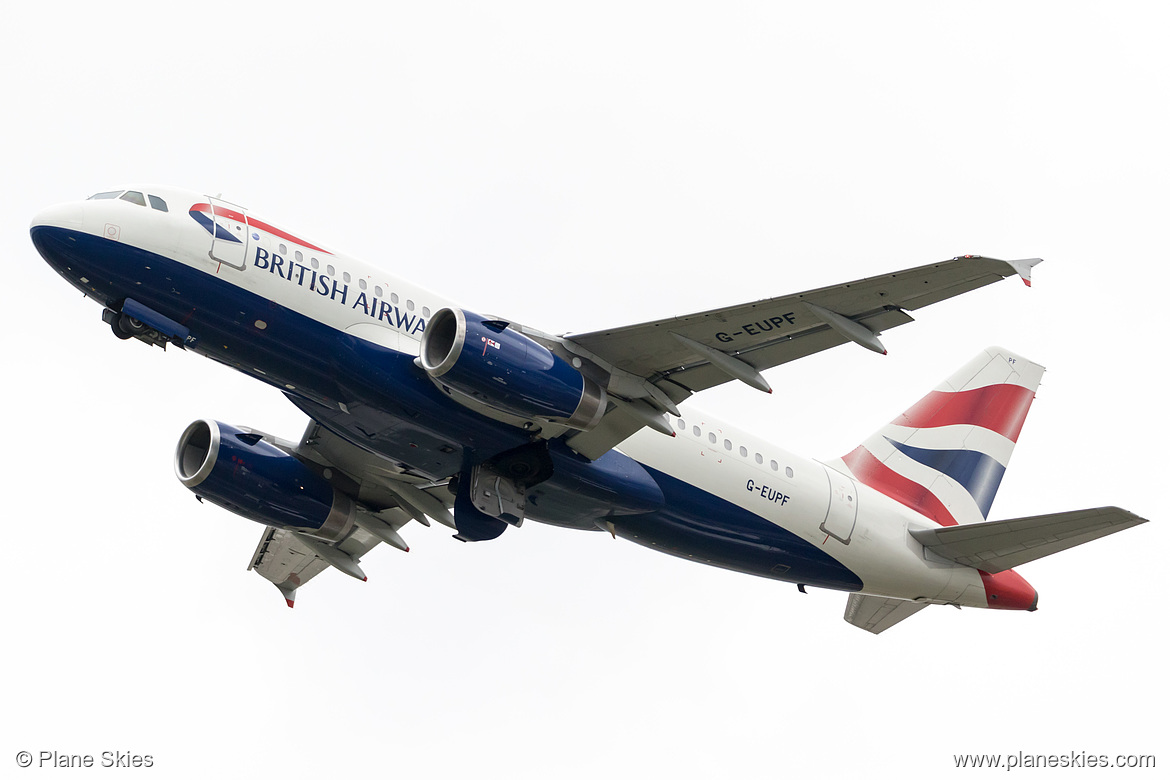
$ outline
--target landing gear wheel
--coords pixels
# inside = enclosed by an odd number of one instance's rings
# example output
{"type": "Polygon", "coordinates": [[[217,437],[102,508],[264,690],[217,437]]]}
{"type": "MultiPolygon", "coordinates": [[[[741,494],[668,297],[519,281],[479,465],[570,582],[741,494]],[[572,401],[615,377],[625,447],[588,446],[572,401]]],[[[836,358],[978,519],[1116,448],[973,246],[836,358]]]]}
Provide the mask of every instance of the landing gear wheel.
{"type": "Polygon", "coordinates": [[[128,332],[123,329],[120,322],[121,318],[120,316],[115,316],[110,322],[110,326],[111,330],[116,337],[122,340],[127,340],[133,337],[133,333],[128,332]]]}
{"type": "Polygon", "coordinates": [[[123,313],[119,315],[118,320],[119,326],[121,330],[133,336],[142,335],[149,329],[146,324],[123,313]]]}
{"type": "Polygon", "coordinates": [[[146,324],[123,313],[115,313],[110,320],[110,326],[112,331],[117,338],[124,340],[147,334],[150,329],[146,324]]]}

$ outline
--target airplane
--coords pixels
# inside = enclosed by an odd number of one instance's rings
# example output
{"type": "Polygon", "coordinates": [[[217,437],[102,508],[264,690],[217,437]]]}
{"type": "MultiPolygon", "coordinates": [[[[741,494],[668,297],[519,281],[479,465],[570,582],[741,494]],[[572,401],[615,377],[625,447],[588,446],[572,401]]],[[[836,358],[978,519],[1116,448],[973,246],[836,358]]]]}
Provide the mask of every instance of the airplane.
{"type": "Polygon", "coordinates": [[[365,581],[360,559],[381,543],[407,552],[404,525],[442,523],[464,542],[490,541],[527,520],[618,537],[679,557],[756,576],[848,593],[844,619],[877,634],[933,604],[1009,610],[1036,610],[1038,594],[1014,567],[1147,521],[1127,511],[1108,507],[991,521],[988,513],[1045,369],[1005,348],[989,347],[848,454],[828,461],[809,460],[684,404],[696,392],[734,380],[770,394],[764,370],[846,343],[884,354],[881,332],[913,321],[910,312],[1018,274],[1029,287],[1036,259],[1005,261],[970,255],[836,285],[672,318],[592,332],[554,335],[504,317],[474,313],[381,269],[324,247],[222,198],[167,186],[129,186],[48,207],[34,217],[29,231],[36,250],[66,281],[102,306],[102,317],[117,338],[202,354],[276,388],[311,419],[299,441],[284,440],[249,427],[200,418],[181,432],[174,459],[176,476],[196,497],[265,526],[248,566],[277,587],[291,608],[300,587],[329,567],[365,581]]]}

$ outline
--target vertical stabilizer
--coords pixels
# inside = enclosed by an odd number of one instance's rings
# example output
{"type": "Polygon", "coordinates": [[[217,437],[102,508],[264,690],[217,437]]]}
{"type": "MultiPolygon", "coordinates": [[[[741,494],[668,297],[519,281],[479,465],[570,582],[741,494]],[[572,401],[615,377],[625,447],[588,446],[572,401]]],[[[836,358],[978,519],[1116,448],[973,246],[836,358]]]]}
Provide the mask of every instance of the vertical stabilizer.
{"type": "Polygon", "coordinates": [[[828,464],[853,475],[855,479],[945,526],[982,521],[986,519],[1044,371],[1043,367],[1002,348],[990,346],[943,383],[847,455],[828,464]]]}

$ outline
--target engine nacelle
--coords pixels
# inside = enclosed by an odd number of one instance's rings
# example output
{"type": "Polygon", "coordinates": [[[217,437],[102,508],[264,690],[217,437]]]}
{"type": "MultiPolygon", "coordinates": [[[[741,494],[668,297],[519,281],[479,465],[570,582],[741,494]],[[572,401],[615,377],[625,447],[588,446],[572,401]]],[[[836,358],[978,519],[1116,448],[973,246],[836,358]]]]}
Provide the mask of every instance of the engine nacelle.
{"type": "Polygon", "coordinates": [[[180,437],[175,456],[175,471],[181,482],[198,496],[241,516],[259,523],[297,531],[329,541],[341,539],[353,527],[355,511],[353,502],[300,460],[267,442],[260,435],[211,420],[197,420],[189,425],[180,437]]]}
{"type": "Polygon", "coordinates": [[[434,314],[422,336],[420,362],[432,378],[494,409],[521,417],[549,420],[580,430],[589,430],[598,424],[607,407],[605,390],[568,363],[534,340],[498,321],[456,308],[444,308],[434,314]]]}

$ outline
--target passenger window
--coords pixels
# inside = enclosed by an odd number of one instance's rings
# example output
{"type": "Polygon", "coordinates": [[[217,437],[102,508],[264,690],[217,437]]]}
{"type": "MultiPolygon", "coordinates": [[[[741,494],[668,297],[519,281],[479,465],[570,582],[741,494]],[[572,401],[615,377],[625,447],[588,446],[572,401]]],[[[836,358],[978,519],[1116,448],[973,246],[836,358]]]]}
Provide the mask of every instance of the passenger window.
{"type": "Polygon", "coordinates": [[[331,277],[335,277],[336,276],[335,272],[335,268],[331,265],[327,265],[327,275],[331,277]]]}
{"type": "Polygon", "coordinates": [[[311,265],[314,270],[319,270],[319,262],[317,258],[313,257],[311,259],[311,265]]]}
{"type": "Polygon", "coordinates": [[[287,248],[285,244],[281,243],[278,245],[279,253],[282,255],[287,255],[287,248]]]}
{"type": "Polygon", "coordinates": [[[700,427],[696,425],[697,426],[693,426],[692,433],[697,437],[701,436],[701,431],[700,427]]]}
{"type": "Polygon", "coordinates": [[[743,446],[739,446],[739,455],[742,457],[747,457],[748,453],[747,448],[743,446]]]}
{"type": "Polygon", "coordinates": [[[407,302],[407,308],[409,311],[413,311],[415,309],[415,305],[413,301],[408,299],[407,302]]]}
{"type": "Polygon", "coordinates": [[[762,465],[763,461],[763,457],[758,451],[755,455],[755,462],[762,465]]]}
{"type": "Polygon", "coordinates": [[[777,461],[771,459],[770,464],[770,468],[774,471],[778,471],[779,467],[777,461]]]}
{"type": "Polygon", "coordinates": [[[366,290],[367,288],[367,283],[366,279],[362,278],[363,279],[359,279],[359,286],[361,290],[366,290]]]}
{"type": "Polygon", "coordinates": [[[121,195],[123,191],[110,191],[108,192],[103,192],[92,195],[88,200],[116,199],[121,195]]]}
{"type": "Polygon", "coordinates": [[[713,444],[717,443],[717,438],[716,434],[712,432],[713,433],[709,433],[708,437],[711,444],[713,444]]]}
{"type": "Polygon", "coordinates": [[[168,212],[168,208],[166,203],[163,199],[153,195],[148,195],[148,197],[151,207],[156,210],[163,212],[168,212]]]}
{"type": "Polygon", "coordinates": [[[383,291],[381,287],[376,285],[375,288],[375,297],[382,297],[383,293],[383,291]]]}
{"type": "Polygon", "coordinates": [[[295,260],[299,263],[303,263],[303,255],[300,250],[296,250],[294,253],[295,260]]]}
{"type": "Polygon", "coordinates": [[[350,283],[351,279],[349,272],[343,272],[343,279],[346,284],[350,283]]]}
{"type": "Polygon", "coordinates": [[[399,296],[395,293],[391,293],[391,302],[395,305],[399,303],[399,296]]]}
{"type": "Polygon", "coordinates": [[[725,439],[723,443],[724,449],[727,451],[731,451],[733,446],[729,439],[725,439]]]}
{"type": "Polygon", "coordinates": [[[788,478],[793,478],[794,476],[794,472],[792,468],[786,466],[785,469],[785,473],[788,478]]]}
{"type": "Polygon", "coordinates": [[[678,427],[680,431],[686,431],[686,424],[685,420],[680,417],[678,420],[678,427]]]}
{"type": "Polygon", "coordinates": [[[429,308],[424,306],[422,309],[422,316],[425,318],[430,318],[431,314],[429,308]]]}
{"type": "Polygon", "coordinates": [[[145,207],[146,203],[143,193],[135,191],[127,191],[122,195],[120,199],[145,207]]]}

